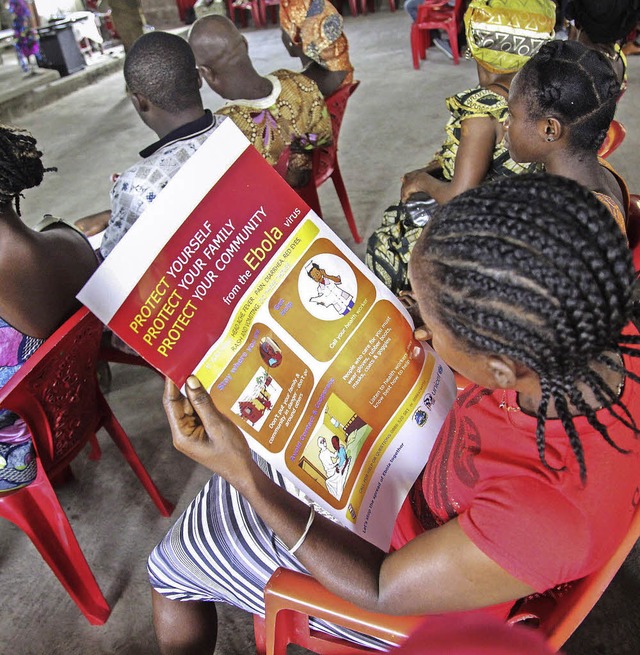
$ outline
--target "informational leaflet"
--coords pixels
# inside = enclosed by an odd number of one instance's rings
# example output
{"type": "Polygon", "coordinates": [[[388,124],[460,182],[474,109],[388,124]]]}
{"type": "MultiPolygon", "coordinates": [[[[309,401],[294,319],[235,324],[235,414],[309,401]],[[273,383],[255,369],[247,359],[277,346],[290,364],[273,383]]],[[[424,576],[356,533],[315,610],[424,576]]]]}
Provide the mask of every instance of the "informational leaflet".
{"type": "Polygon", "coordinates": [[[102,321],[151,364],[182,387],[190,374],[197,374],[218,407],[245,433],[252,449],[265,458],[303,493],[342,523],[382,549],[388,548],[396,515],[409,490],[426,463],[434,441],[456,394],[453,374],[431,349],[414,341],[412,321],[400,303],[261,157],[230,120],[226,120],[186,163],[106,259],[78,296],[102,321]]]}

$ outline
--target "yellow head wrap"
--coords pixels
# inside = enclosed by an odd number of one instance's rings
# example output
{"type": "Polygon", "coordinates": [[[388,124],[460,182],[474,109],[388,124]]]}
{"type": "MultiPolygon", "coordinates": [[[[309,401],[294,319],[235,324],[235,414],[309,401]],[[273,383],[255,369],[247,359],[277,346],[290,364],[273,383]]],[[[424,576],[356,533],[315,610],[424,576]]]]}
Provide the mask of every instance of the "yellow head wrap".
{"type": "Polygon", "coordinates": [[[518,71],[530,57],[534,55],[543,43],[553,38],[556,15],[555,3],[550,0],[471,0],[464,17],[468,47],[471,54],[482,66],[494,73],[510,73],[518,71]]]}

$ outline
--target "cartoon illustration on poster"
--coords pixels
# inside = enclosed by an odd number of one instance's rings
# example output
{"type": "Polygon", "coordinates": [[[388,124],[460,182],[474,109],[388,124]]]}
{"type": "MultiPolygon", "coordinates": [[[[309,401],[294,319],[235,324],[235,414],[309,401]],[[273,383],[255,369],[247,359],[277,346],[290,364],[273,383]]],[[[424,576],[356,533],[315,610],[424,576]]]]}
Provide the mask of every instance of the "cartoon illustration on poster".
{"type": "Polygon", "coordinates": [[[310,437],[297,464],[316,484],[322,485],[335,498],[340,501],[356,461],[372,429],[369,425],[335,394],[331,392],[322,411],[322,419],[310,437]]]}
{"type": "Polygon", "coordinates": [[[262,359],[267,367],[272,368],[279,366],[282,360],[282,352],[278,343],[269,337],[264,337],[260,340],[259,351],[262,359]]]}
{"type": "Polygon", "coordinates": [[[299,293],[305,307],[312,315],[321,320],[335,320],[348,315],[354,305],[354,299],[357,294],[357,283],[351,267],[341,258],[331,254],[323,254],[314,257],[304,265],[299,280],[299,293]]]}
{"type": "Polygon", "coordinates": [[[257,430],[261,428],[279,396],[282,390],[272,377],[264,368],[260,367],[246,387],[232,410],[241,417],[257,430]]]}

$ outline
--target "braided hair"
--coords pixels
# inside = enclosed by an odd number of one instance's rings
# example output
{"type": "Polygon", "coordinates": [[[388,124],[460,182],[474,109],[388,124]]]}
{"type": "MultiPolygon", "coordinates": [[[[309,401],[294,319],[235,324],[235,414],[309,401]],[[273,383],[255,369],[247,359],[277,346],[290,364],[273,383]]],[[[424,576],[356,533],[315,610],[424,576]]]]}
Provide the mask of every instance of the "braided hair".
{"type": "Polygon", "coordinates": [[[627,408],[592,365],[599,364],[639,382],[640,378],[619,364],[621,354],[640,356],[640,337],[620,335],[633,313],[632,290],[636,279],[631,254],[609,211],[587,190],[571,179],[547,174],[535,174],[503,178],[461,194],[437,210],[414,247],[410,264],[414,290],[424,284],[430,312],[472,353],[489,353],[505,356],[525,365],[538,376],[542,393],[537,415],[536,442],[541,461],[545,464],[545,425],[548,406],[552,399],[578,463],[583,480],[587,477],[583,448],[569,409],[572,404],[614,448],[618,448],[579,388],[586,384],[600,404],[637,434],[639,429],[627,408]]]}
{"type": "Polygon", "coordinates": [[[567,17],[576,21],[578,27],[584,30],[593,43],[612,43],[624,39],[640,19],[640,0],[572,0],[567,7],[567,17]]]}
{"type": "Polygon", "coordinates": [[[42,153],[36,148],[36,140],[27,130],[0,125],[0,207],[5,207],[15,201],[16,212],[20,215],[20,208],[19,199],[25,189],[37,186],[41,183],[45,172],[58,170],[54,168],[44,168],[41,161],[42,153]]]}
{"type": "Polygon", "coordinates": [[[613,69],[603,54],[576,41],[555,40],[547,43],[526,63],[518,74],[515,83],[517,89],[525,94],[529,104],[529,112],[532,119],[536,120],[552,115],[569,128],[569,145],[576,150],[596,152],[603,143],[608,128],[615,114],[616,100],[620,92],[620,86],[613,69]]]}

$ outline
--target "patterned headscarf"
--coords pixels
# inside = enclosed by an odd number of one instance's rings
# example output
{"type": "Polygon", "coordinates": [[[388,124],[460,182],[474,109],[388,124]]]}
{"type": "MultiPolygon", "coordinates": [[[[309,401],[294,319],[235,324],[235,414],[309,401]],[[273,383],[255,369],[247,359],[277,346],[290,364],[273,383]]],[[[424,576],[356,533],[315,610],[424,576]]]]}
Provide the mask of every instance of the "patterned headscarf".
{"type": "Polygon", "coordinates": [[[318,64],[330,70],[347,70],[351,68],[348,56],[348,47],[343,34],[343,21],[342,17],[328,0],[280,0],[280,25],[294,44],[301,46],[303,53],[318,64]]]}
{"type": "Polygon", "coordinates": [[[473,58],[489,71],[496,73],[510,73],[518,71],[530,57],[534,55],[544,42],[553,39],[556,14],[556,9],[553,0],[472,0],[464,16],[468,48],[473,58]]]}

